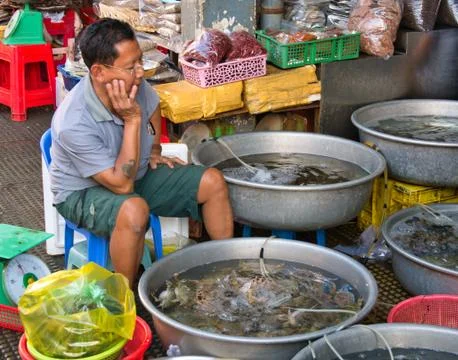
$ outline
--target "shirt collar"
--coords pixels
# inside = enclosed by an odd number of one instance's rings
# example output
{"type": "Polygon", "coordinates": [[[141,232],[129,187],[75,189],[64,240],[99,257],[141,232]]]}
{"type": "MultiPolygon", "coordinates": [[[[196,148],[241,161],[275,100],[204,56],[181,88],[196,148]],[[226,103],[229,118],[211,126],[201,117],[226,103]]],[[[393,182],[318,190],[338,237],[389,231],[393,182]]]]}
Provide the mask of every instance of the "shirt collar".
{"type": "Polygon", "coordinates": [[[124,125],[123,121],[121,120],[109,111],[100,100],[95,91],[92,84],[91,79],[89,75],[87,75],[84,80],[85,82],[84,97],[90,113],[96,122],[110,121],[114,121],[117,125],[124,125]]]}

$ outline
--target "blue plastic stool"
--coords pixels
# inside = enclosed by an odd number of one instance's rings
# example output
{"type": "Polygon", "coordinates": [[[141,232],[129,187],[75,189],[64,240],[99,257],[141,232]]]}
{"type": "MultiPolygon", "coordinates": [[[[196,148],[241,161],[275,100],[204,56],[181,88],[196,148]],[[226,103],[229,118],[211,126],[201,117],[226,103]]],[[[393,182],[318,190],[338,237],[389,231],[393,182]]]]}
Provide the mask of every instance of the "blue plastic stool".
{"type": "MultiPolygon", "coordinates": [[[[67,268],[70,251],[74,245],[74,230],[84,235],[87,239],[86,256],[87,261],[93,261],[101,266],[106,267],[108,263],[109,248],[108,239],[97,236],[85,229],[81,228],[66,219],[65,220],[65,265],[67,268]]],[[[157,215],[150,214],[150,225],[153,234],[155,253],[155,259],[157,260],[163,257],[162,244],[162,237],[160,221],[157,215]]],[[[48,169],[52,161],[50,151],[52,142],[51,129],[48,129],[42,136],[40,140],[40,146],[44,161],[48,169]]],[[[145,267],[151,264],[151,258],[148,251],[145,247],[144,258],[149,255],[149,259],[144,259],[146,264],[144,264],[145,267]]],[[[78,251],[81,260],[83,251],[81,246],[74,250],[78,251]]],[[[75,258],[79,256],[76,253],[75,258]]]]}
{"type": "MultiPolygon", "coordinates": [[[[66,219],[65,234],[65,265],[67,269],[71,269],[75,267],[79,268],[86,263],[92,261],[105,268],[113,270],[111,262],[109,258],[109,243],[108,239],[96,236],[92,233],[84,229],[78,227],[66,219]],[[87,241],[83,241],[75,245],[73,244],[74,236],[74,231],[81,233],[87,238],[87,241]]],[[[161,229],[159,219],[156,215],[150,214],[150,222],[154,239],[155,249],[155,256],[157,260],[162,257],[162,242],[161,229]],[[156,239],[160,239],[158,242],[156,239]]],[[[151,254],[147,245],[145,243],[142,260],[141,262],[145,269],[149,268],[152,264],[151,254]]]]}
{"type": "MultiPolygon", "coordinates": [[[[289,239],[293,240],[296,239],[296,233],[292,231],[280,230],[272,230],[272,235],[276,237],[285,239],[289,239]]],[[[321,229],[320,230],[316,230],[316,241],[317,245],[324,246],[325,248],[326,244],[326,235],[325,230],[321,229]]],[[[243,225],[242,234],[243,237],[251,237],[252,229],[249,225],[243,225]]]]}
{"type": "MultiPolygon", "coordinates": [[[[107,238],[99,237],[85,229],[79,228],[72,222],[65,220],[65,240],[64,244],[65,252],[65,266],[70,270],[73,266],[80,267],[82,263],[90,262],[94,262],[103,267],[107,268],[111,268],[111,264],[109,261],[109,242],[107,238]],[[84,244],[80,244],[74,245],[74,230],[85,236],[87,240],[84,244]]],[[[159,217],[150,213],[150,226],[152,231],[154,243],[155,255],[156,260],[160,259],[163,255],[162,246],[162,237],[159,217]]],[[[142,262],[145,269],[152,265],[151,255],[149,249],[145,243],[145,247],[143,255],[142,262]]]]}

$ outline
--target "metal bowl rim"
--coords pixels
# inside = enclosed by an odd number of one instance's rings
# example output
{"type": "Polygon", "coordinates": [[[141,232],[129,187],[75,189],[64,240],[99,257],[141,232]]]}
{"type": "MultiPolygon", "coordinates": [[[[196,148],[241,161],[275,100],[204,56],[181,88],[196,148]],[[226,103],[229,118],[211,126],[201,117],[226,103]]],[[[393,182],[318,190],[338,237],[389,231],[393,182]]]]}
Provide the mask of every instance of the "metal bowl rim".
{"type": "Polygon", "coordinates": [[[436,103],[454,103],[458,104],[458,101],[450,100],[441,100],[427,99],[423,100],[419,99],[406,99],[404,100],[400,100],[381,102],[376,103],[367,105],[360,108],[354,111],[351,116],[351,120],[354,126],[355,126],[361,131],[383,139],[390,140],[395,142],[408,144],[411,145],[419,145],[435,147],[448,148],[458,148],[458,143],[452,143],[432,141],[419,140],[400,137],[388,134],[371,129],[367,127],[363,124],[359,122],[356,118],[359,114],[364,112],[370,109],[377,108],[394,105],[402,104],[406,102],[413,103],[417,102],[420,103],[424,103],[429,101],[436,103]]]}
{"type": "MultiPolygon", "coordinates": [[[[407,323],[380,323],[376,324],[364,325],[356,324],[341,331],[329,335],[328,340],[333,342],[333,337],[348,337],[350,332],[354,332],[358,330],[363,331],[373,329],[380,331],[388,330],[392,329],[400,333],[408,333],[413,330],[424,331],[433,331],[437,333],[453,335],[458,335],[458,329],[450,328],[441,326],[425,324],[407,323]]],[[[321,345],[325,340],[322,338],[316,340],[302,349],[294,356],[292,360],[298,359],[309,353],[314,344],[318,343],[321,345]]]]}
{"type": "MultiPolygon", "coordinates": [[[[416,263],[439,272],[448,274],[458,276],[458,271],[451,270],[428,262],[416,256],[411,254],[397,245],[395,241],[391,239],[389,235],[389,231],[399,222],[417,213],[415,206],[403,209],[393,214],[386,219],[383,223],[381,229],[382,235],[385,240],[389,244],[391,248],[404,257],[416,263]]],[[[451,203],[449,204],[432,204],[427,206],[440,209],[443,208],[452,208],[454,207],[458,210],[457,204],[451,203]]]]}
{"type": "MultiPolygon", "coordinates": [[[[334,184],[314,185],[301,186],[287,185],[274,185],[264,184],[246,181],[234,178],[224,175],[224,177],[228,183],[259,189],[272,190],[282,190],[306,192],[317,191],[322,191],[339,190],[364,184],[380,175],[386,169],[386,161],[382,154],[365,145],[358,142],[335,136],[315,133],[304,133],[289,131],[259,131],[252,134],[285,134],[297,136],[309,136],[319,138],[331,139],[346,143],[350,143],[355,147],[367,150],[378,160],[377,168],[369,174],[357,179],[334,184]]],[[[222,137],[224,138],[222,139],[234,136],[241,137],[254,136],[249,133],[241,133],[222,137]]],[[[204,165],[195,158],[195,151],[201,146],[202,142],[191,155],[193,164],[204,165]]],[[[219,163],[208,165],[210,166],[214,166],[219,163]]]]}
{"type": "MultiPolygon", "coordinates": [[[[147,289],[146,278],[149,273],[153,272],[156,262],[142,274],[138,286],[138,291],[140,299],[143,305],[148,311],[154,317],[178,330],[194,336],[205,336],[205,338],[218,341],[227,342],[259,345],[266,344],[281,344],[299,342],[320,337],[326,334],[346,328],[351,320],[355,318],[359,321],[366,317],[371,310],[375,305],[378,294],[378,287],[375,279],[368,269],[354,259],[335,250],[317,245],[294,240],[274,238],[268,241],[282,242],[286,244],[291,242],[301,244],[306,247],[318,248],[348,262],[350,262],[358,268],[366,281],[366,286],[373,289],[360,312],[340,323],[334,326],[326,328],[328,331],[321,330],[300,335],[296,335],[276,337],[250,337],[232,336],[209,332],[197,329],[179,322],[166,315],[154,306],[150,300],[146,290],[147,289]]],[[[193,245],[193,247],[206,244],[206,246],[218,246],[218,241],[233,242],[259,240],[266,240],[260,236],[255,238],[233,238],[225,240],[211,241],[199,244],[193,245]]],[[[183,252],[188,250],[192,247],[182,248],[179,252],[170,253],[167,257],[175,257],[182,256],[183,252]]],[[[164,262],[167,259],[163,258],[156,263],[164,262]]]]}

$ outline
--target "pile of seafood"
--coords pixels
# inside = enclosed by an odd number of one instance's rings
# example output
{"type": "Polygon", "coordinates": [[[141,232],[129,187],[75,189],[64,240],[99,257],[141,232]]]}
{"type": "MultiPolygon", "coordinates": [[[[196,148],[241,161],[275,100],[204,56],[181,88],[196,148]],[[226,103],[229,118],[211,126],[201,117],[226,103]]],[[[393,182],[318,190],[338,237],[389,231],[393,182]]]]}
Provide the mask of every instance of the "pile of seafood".
{"type": "Polygon", "coordinates": [[[363,301],[350,284],[331,274],[296,263],[270,260],[268,264],[262,260],[233,260],[205,265],[177,275],[166,282],[166,287],[155,294],[151,294],[157,305],[166,315],[183,324],[206,331],[233,336],[266,337],[286,336],[310,332],[336,325],[356,314],[363,307],[363,301]]]}

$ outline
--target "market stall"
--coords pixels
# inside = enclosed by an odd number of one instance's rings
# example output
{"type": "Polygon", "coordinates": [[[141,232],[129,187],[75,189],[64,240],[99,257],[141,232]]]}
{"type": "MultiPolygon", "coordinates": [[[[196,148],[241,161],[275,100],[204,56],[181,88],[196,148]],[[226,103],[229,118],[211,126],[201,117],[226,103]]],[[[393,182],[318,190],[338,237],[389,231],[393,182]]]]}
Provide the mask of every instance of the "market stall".
{"type": "MultiPolygon", "coordinates": [[[[160,218],[152,213],[145,251],[157,254],[154,262],[143,262],[144,271],[132,290],[124,276],[111,272],[107,241],[73,224],[71,245],[66,244],[69,225],[54,209],[48,174],[50,144],[43,136],[40,147],[48,161],[42,167],[45,233],[30,246],[20,251],[44,252],[33,246],[47,239],[47,265],[32,258],[5,257],[0,300],[0,327],[0,336],[10,334],[20,359],[103,358],[137,359],[181,355],[249,359],[309,359],[316,350],[327,360],[344,356],[368,357],[387,351],[401,357],[436,351],[453,359],[458,352],[451,340],[458,330],[458,107],[458,9],[454,1],[348,0],[252,0],[247,1],[165,0],[24,1],[4,0],[0,4],[0,19],[5,22],[0,58],[0,102],[10,108],[12,120],[27,123],[27,112],[30,107],[59,106],[89,72],[78,50],[78,33],[99,17],[115,18],[131,24],[143,54],[142,75],[159,96],[164,154],[220,170],[227,182],[234,215],[235,239],[211,241],[201,224],[185,218],[160,218]],[[442,327],[393,325],[399,302],[416,295],[428,295],[427,304],[399,321],[437,325],[442,327]],[[60,272],[67,260],[48,257],[63,253],[66,259],[78,245],[80,265],[92,259],[96,262],[60,272]],[[392,336],[398,330],[418,332],[418,337],[442,340],[427,342],[392,336]],[[95,238],[103,243],[104,263],[92,251],[95,238]],[[80,232],[79,245],[73,244],[73,229],[80,232]],[[375,333],[375,343],[357,340],[375,333]],[[159,257],[163,242],[165,259],[159,257]]],[[[0,233],[0,245],[16,235],[0,233]]],[[[410,307],[424,305],[418,297],[410,299],[410,307]]]]}

